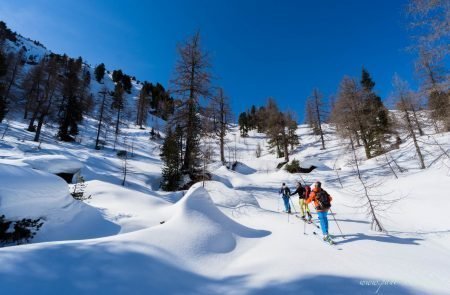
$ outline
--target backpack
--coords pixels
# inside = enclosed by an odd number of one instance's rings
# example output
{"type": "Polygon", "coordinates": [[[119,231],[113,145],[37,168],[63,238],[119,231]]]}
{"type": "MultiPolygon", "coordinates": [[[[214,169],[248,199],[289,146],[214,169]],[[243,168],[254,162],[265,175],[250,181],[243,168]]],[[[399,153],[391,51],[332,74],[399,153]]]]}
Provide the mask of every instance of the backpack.
{"type": "Polygon", "coordinates": [[[280,190],[280,194],[282,194],[284,196],[290,196],[290,189],[286,186],[284,189],[283,186],[280,190]]]}
{"type": "Polygon", "coordinates": [[[304,193],[302,197],[300,198],[302,199],[306,199],[304,200],[308,199],[310,194],[311,190],[310,186],[304,186],[304,193]]]}
{"type": "Polygon", "coordinates": [[[318,210],[322,210],[329,209],[331,206],[329,195],[325,190],[321,189],[320,192],[317,193],[316,198],[319,204],[316,208],[318,210]]]}

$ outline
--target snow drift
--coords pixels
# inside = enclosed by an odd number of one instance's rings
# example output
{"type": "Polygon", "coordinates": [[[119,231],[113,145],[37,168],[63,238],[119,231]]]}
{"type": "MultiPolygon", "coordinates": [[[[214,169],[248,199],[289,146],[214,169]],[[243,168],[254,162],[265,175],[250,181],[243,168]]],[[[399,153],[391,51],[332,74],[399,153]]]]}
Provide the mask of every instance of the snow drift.
{"type": "Polygon", "coordinates": [[[118,226],[104,219],[98,210],[83,203],[75,200],[70,196],[68,186],[63,179],[49,173],[24,167],[2,164],[0,167],[0,214],[5,215],[7,219],[14,220],[25,218],[32,218],[32,219],[43,218],[44,224],[33,241],[37,242],[42,241],[49,241],[71,239],[80,239],[91,238],[109,235],[117,233],[118,226]]]}

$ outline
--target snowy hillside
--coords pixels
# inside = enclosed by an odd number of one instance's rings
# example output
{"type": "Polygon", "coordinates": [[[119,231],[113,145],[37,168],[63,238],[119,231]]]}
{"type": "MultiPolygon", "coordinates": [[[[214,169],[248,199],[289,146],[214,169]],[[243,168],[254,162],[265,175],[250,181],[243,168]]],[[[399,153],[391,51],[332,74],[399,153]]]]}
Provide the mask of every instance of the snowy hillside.
{"type": "MultiPolygon", "coordinates": [[[[225,155],[227,162],[235,164],[233,170],[223,166],[219,160],[217,138],[202,138],[202,147],[214,149],[213,161],[206,166],[212,180],[194,184],[188,191],[167,192],[160,190],[162,166],[161,155],[162,139],[149,136],[152,127],[164,136],[165,121],[150,114],[143,129],[135,125],[133,110],[129,107],[116,141],[112,124],[102,130],[102,149],[94,149],[99,122],[97,110],[84,115],[74,142],[64,142],[56,139],[58,128],[52,120],[45,125],[39,142],[33,142],[34,134],[26,130],[29,123],[21,114],[11,110],[0,126],[0,214],[11,220],[38,219],[42,226],[30,243],[19,245],[12,243],[0,246],[0,290],[5,294],[450,294],[450,160],[450,133],[435,134],[433,126],[424,127],[425,135],[418,137],[427,169],[420,169],[412,140],[403,134],[400,147],[366,161],[362,146],[353,153],[348,143],[339,138],[333,126],[324,124],[326,150],[307,125],[299,125],[296,131],[301,143],[290,154],[290,159],[297,159],[303,168],[316,167],[311,173],[291,174],[277,167],[282,160],[268,151],[268,140],[265,134],[250,131],[248,137],[242,137],[236,125],[226,136],[225,155]],[[319,180],[333,198],[329,219],[330,233],[337,244],[324,243],[312,204],[313,224],[308,224],[298,217],[298,195],[290,197],[296,214],[285,214],[279,188],[284,181],[293,191],[297,182],[309,185],[319,180]],[[364,188],[355,171],[355,157],[368,193],[381,201],[384,208],[378,217],[387,232],[371,231],[371,219],[367,214],[364,188]],[[82,178],[85,186],[82,200],[71,197],[82,185],[82,178]],[[258,146],[262,149],[260,157],[255,156],[258,146]],[[74,179],[80,184],[67,184],[74,179]]],[[[20,36],[15,44],[7,40],[7,49],[14,52],[26,47],[25,73],[49,51],[42,46],[20,36]]],[[[110,72],[101,84],[91,79],[90,91],[97,95],[105,86],[109,92],[115,88],[110,72]]],[[[125,97],[128,106],[134,106],[142,85],[133,80],[131,91],[125,97]]],[[[94,76],[94,70],[85,63],[82,67],[94,76]]]]}
{"type": "MultiPolygon", "coordinates": [[[[48,56],[53,53],[38,42],[26,38],[17,34],[14,42],[10,40],[6,39],[3,49],[6,54],[11,53],[17,53],[22,50],[23,52],[23,67],[17,77],[17,81],[12,84],[11,94],[12,98],[23,98],[25,95],[24,90],[22,87],[23,81],[28,73],[32,71],[44,57],[48,56]]],[[[100,93],[105,90],[110,93],[114,91],[115,84],[112,79],[113,69],[107,69],[103,79],[99,83],[95,78],[95,65],[88,64],[87,61],[83,61],[82,68],[83,72],[89,71],[90,77],[90,81],[88,91],[93,97],[94,102],[98,105],[102,98],[100,93]]],[[[136,102],[143,83],[134,77],[131,80],[131,88],[129,92],[124,91],[124,109],[125,117],[130,120],[122,120],[124,124],[132,124],[131,119],[136,117],[136,102]]],[[[163,132],[165,125],[165,121],[153,115],[149,115],[145,124],[149,129],[153,128],[158,131],[163,132]]],[[[21,116],[15,108],[14,102],[12,102],[11,109],[4,122],[7,122],[21,116]]],[[[99,110],[95,107],[91,112],[88,117],[93,117],[97,118],[99,110]]],[[[92,126],[93,130],[96,127],[92,126]]],[[[48,127],[47,124],[44,129],[48,127]]]]}
{"type": "MultiPolygon", "coordinates": [[[[266,140],[263,134],[251,133],[248,138],[241,138],[237,129],[228,134],[227,155],[240,161],[235,172],[213,163],[209,168],[215,180],[197,184],[185,193],[166,193],[159,190],[161,163],[159,156],[159,143],[148,139],[148,131],[126,128],[124,137],[134,142],[133,155],[128,161],[129,172],[125,187],[121,186],[123,164],[112,149],[92,150],[93,119],[83,123],[81,143],[63,143],[47,138],[39,148],[28,136],[21,121],[13,121],[0,145],[0,214],[45,217],[44,225],[31,244],[0,248],[0,280],[2,289],[9,294],[128,294],[183,294],[324,294],[448,294],[450,286],[450,231],[447,212],[450,205],[449,159],[444,156],[434,161],[441,153],[439,145],[425,145],[427,170],[419,170],[412,145],[408,140],[389,154],[403,170],[396,180],[382,156],[360,163],[363,174],[368,180],[380,183],[376,190],[390,198],[402,197],[383,216],[382,221],[389,233],[383,234],[371,231],[368,217],[357,206],[359,201],[355,195],[358,188],[347,146],[337,138],[332,128],[327,128],[327,150],[321,150],[319,141],[306,126],[299,126],[300,146],[291,154],[304,166],[314,165],[319,167],[309,174],[291,174],[275,168],[279,161],[265,149],[266,140]],[[337,242],[336,246],[327,245],[312,232],[318,229],[291,215],[283,214],[278,189],[283,181],[293,189],[298,179],[309,184],[319,179],[334,198],[329,228],[337,242]],[[86,192],[91,198],[83,202],[71,199],[67,185],[43,165],[46,155],[57,155],[78,159],[87,185],[86,192]],[[262,157],[256,159],[255,150],[258,143],[263,147],[262,157]],[[333,218],[340,224],[342,235],[333,218]]],[[[425,143],[438,142],[449,151],[450,133],[420,138],[425,143]]],[[[292,197],[295,207],[299,209],[297,197],[292,197]]]]}

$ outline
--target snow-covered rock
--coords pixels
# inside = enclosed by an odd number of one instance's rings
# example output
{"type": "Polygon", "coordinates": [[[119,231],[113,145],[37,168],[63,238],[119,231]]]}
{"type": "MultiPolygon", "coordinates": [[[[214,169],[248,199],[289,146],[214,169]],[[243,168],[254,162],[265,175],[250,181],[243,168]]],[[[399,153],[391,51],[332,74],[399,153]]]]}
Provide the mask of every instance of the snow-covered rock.
{"type": "Polygon", "coordinates": [[[74,174],[78,172],[83,168],[83,164],[78,160],[72,157],[67,156],[63,155],[42,155],[36,156],[29,157],[23,160],[23,162],[28,164],[34,169],[48,172],[53,174],[66,173],[74,174]]]}
{"type": "Polygon", "coordinates": [[[8,220],[16,220],[24,218],[30,218],[34,219],[41,218],[44,224],[34,239],[35,242],[74,239],[81,239],[92,238],[115,234],[120,230],[118,226],[104,219],[102,215],[97,209],[75,200],[70,196],[68,185],[59,177],[49,173],[25,167],[2,164],[0,166],[0,215],[5,215],[8,220]]]}

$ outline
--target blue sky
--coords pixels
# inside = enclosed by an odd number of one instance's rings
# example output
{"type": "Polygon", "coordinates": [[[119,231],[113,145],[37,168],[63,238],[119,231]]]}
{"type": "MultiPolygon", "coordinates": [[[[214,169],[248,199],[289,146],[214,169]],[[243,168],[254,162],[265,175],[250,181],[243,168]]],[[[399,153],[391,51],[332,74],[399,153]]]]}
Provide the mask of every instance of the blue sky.
{"type": "Polygon", "coordinates": [[[376,91],[386,100],[390,92],[392,77],[395,72],[415,86],[414,62],[415,56],[405,50],[412,43],[408,35],[404,11],[406,0],[382,0],[378,1],[352,0],[293,1],[249,0],[202,0],[132,1],[82,0],[73,1],[65,0],[3,1],[0,7],[0,19],[5,21],[9,27],[23,35],[39,41],[52,51],[76,57],[81,56],[93,65],[104,62],[109,70],[119,69],[142,80],[161,83],[166,87],[173,74],[177,45],[198,30],[202,33],[203,46],[211,55],[216,85],[222,86],[232,101],[233,110],[236,115],[253,104],[260,105],[265,103],[268,97],[274,97],[283,110],[291,109],[297,112],[299,121],[303,119],[305,99],[311,94],[313,88],[319,88],[327,97],[336,94],[339,83],[344,75],[359,77],[362,66],[368,69],[376,83],[376,91]]]}

